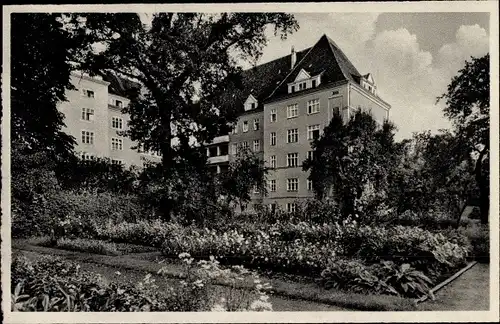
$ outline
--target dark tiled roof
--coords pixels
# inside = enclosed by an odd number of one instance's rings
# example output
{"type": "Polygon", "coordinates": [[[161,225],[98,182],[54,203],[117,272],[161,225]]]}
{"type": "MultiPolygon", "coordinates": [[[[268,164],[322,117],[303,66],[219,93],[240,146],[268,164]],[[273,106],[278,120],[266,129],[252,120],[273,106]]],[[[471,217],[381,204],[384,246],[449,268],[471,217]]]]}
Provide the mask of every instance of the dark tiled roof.
{"type": "Polygon", "coordinates": [[[125,78],[119,76],[112,72],[104,72],[102,74],[103,80],[109,82],[108,91],[109,93],[124,97],[129,97],[130,92],[141,88],[140,84],[125,78]]]}
{"type": "Polygon", "coordinates": [[[321,82],[324,85],[346,80],[352,81],[358,83],[361,75],[358,71],[336,44],[324,34],[319,40],[301,60],[298,59],[295,67],[288,76],[286,76],[275,90],[271,94],[267,99],[284,96],[288,94],[288,88],[287,84],[294,81],[298,74],[303,69],[312,76],[322,73],[321,82]]]}
{"type": "MultiPolygon", "coordinates": [[[[291,69],[291,54],[260,65],[253,67],[242,72],[242,89],[236,91],[235,95],[236,97],[235,103],[242,112],[243,110],[243,105],[247,98],[251,94],[258,100],[258,108],[262,108],[264,99],[268,97],[276,87],[287,75],[291,69]]],[[[296,52],[297,62],[301,60],[311,48],[306,49],[298,52],[296,52]]]]}

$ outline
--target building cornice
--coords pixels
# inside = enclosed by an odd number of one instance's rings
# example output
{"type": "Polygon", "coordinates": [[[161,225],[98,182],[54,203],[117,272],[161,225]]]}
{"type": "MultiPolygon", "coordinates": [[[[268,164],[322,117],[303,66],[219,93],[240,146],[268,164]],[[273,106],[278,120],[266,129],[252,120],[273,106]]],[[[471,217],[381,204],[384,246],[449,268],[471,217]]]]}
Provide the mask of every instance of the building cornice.
{"type": "Polygon", "coordinates": [[[383,108],[387,110],[390,110],[392,106],[379,97],[375,96],[372,94],[367,92],[367,90],[355,83],[349,82],[350,86],[352,86],[357,90],[359,90],[360,94],[378,104],[382,104],[383,108]]]}
{"type": "Polygon", "coordinates": [[[71,74],[73,76],[77,78],[83,79],[88,81],[93,82],[107,86],[111,83],[109,82],[92,77],[83,75],[84,74],[72,71],[71,74]]]}
{"type": "Polygon", "coordinates": [[[273,103],[276,103],[280,101],[284,101],[294,97],[298,97],[307,95],[312,94],[316,92],[320,92],[326,90],[330,88],[335,88],[342,85],[346,84],[350,81],[345,80],[341,80],[333,83],[323,84],[315,88],[312,88],[292,93],[278,97],[270,99],[267,99],[264,103],[265,105],[273,103]]]}

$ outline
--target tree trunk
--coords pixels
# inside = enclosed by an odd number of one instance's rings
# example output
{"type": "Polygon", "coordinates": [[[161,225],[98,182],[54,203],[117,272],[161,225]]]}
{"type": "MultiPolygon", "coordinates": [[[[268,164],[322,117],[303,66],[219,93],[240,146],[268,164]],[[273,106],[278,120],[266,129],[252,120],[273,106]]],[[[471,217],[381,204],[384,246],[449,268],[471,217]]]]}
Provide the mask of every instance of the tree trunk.
{"type": "Polygon", "coordinates": [[[482,169],[483,159],[487,152],[487,148],[484,148],[480,153],[478,158],[476,162],[475,173],[475,179],[478,185],[480,197],[479,198],[480,216],[480,220],[482,224],[488,224],[489,218],[489,186],[487,182],[482,173],[482,169]]]}

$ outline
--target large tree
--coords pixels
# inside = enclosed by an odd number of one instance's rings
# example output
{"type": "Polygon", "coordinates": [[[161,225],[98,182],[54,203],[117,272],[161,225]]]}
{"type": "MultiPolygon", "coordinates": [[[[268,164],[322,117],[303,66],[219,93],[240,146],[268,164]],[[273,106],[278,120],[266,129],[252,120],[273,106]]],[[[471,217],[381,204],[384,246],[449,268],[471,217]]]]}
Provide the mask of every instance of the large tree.
{"type": "MultiPolygon", "coordinates": [[[[208,142],[217,135],[228,131],[238,112],[235,97],[230,95],[236,89],[241,87],[239,58],[252,61],[259,57],[267,41],[265,30],[273,26],[275,33],[284,38],[299,27],[292,15],[280,13],[228,13],[214,14],[192,13],[158,13],[153,15],[150,26],[143,24],[139,15],[131,13],[121,14],[82,14],[73,17],[74,32],[83,38],[88,37],[100,40],[103,50],[97,55],[89,50],[89,55],[80,61],[80,68],[85,71],[98,72],[109,70],[138,81],[142,86],[142,92],[131,93],[131,103],[125,110],[131,117],[128,135],[149,149],[161,152],[163,176],[169,178],[177,160],[186,150],[174,142],[185,143],[194,138],[198,143],[208,142]]],[[[169,202],[165,200],[163,211],[168,214],[170,210],[169,202]]]]}
{"type": "Polygon", "coordinates": [[[70,81],[70,73],[72,69],[70,61],[82,44],[74,39],[72,35],[62,28],[63,24],[58,14],[35,13],[12,13],[11,18],[11,118],[11,139],[14,145],[20,144],[34,152],[42,151],[60,156],[68,156],[72,151],[75,139],[61,131],[64,117],[57,109],[58,102],[66,100],[65,91],[72,88],[70,81]]]}
{"type": "Polygon", "coordinates": [[[490,107],[490,77],[489,73],[490,63],[489,53],[484,56],[479,58],[472,57],[470,61],[466,61],[465,65],[451,81],[446,91],[438,100],[446,100],[445,114],[453,123],[454,131],[460,142],[472,155],[475,161],[474,174],[480,195],[480,201],[481,219],[482,223],[488,223],[489,207],[489,153],[490,145],[489,141],[490,131],[490,121],[489,117],[490,107]]]}
{"type": "Polygon", "coordinates": [[[345,124],[339,114],[335,115],[330,123],[325,129],[321,137],[312,143],[314,151],[313,158],[305,161],[303,167],[306,171],[310,170],[310,179],[317,197],[321,200],[331,192],[335,200],[339,203],[341,211],[344,217],[353,216],[361,217],[364,221],[369,221],[386,197],[387,193],[387,178],[399,155],[400,148],[394,141],[395,126],[387,121],[380,127],[370,113],[363,111],[356,111],[345,124]]]}

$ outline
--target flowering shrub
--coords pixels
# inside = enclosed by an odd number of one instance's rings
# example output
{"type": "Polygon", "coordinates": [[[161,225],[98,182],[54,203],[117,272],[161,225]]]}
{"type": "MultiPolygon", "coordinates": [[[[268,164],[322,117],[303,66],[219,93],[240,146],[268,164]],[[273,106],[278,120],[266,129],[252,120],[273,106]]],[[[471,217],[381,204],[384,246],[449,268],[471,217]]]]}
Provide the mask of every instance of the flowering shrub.
{"type": "Polygon", "coordinates": [[[376,227],[362,226],[356,229],[350,229],[341,235],[339,243],[342,248],[341,254],[347,256],[355,256],[360,258],[369,262],[378,262],[382,260],[391,260],[399,264],[408,263],[420,270],[425,270],[429,267],[436,266],[442,266],[449,268],[455,268],[461,265],[465,262],[470,247],[465,241],[453,243],[441,233],[434,233],[415,227],[396,226],[392,227],[376,227]]]}
{"type": "Polygon", "coordinates": [[[238,280],[249,273],[241,267],[236,267],[231,271],[221,270],[213,259],[209,262],[202,263],[195,265],[191,259],[185,259],[188,272],[188,276],[180,285],[168,287],[165,291],[161,291],[151,274],[147,274],[144,278],[134,286],[103,282],[101,277],[97,274],[81,270],[78,264],[49,256],[43,257],[35,263],[23,257],[15,256],[12,263],[12,311],[191,311],[222,310],[272,310],[272,305],[267,302],[266,287],[262,285],[256,287],[255,291],[236,301],[234,290],[223,296],[225,303],[214,303],[210,297],[210,290],[207,286],[213,278],[224,277],[228,279],[234,278],[238,280]]]}
{"type": "MultiPolygon", "coordinates": [[[[57,241],[57,247],[65,250],[85,252],[94,253],[104,255],[119,255],[121,254],[117,247],[115,243],[97,240],[81,239],[80,238],[72,239],[62,238],[57,241]]],[[[46,246],[52,246],[52,242],[49,240],[41,242],[37,245],[46,246]]]]}
{"type": "Polygon", "coordinates": [[[367,265],[358,260],[348,260],[340,259],[331,261],[328,266],[321,274],[322,281],[326,288],[334,288],[351,291],[364,293],[387,294],[409,297],[419,297],[429,294],[430,286],[433,282],[429,278],[406,263],[399,266],[390,261],[384,261],[378,264],[367,265]]]}

